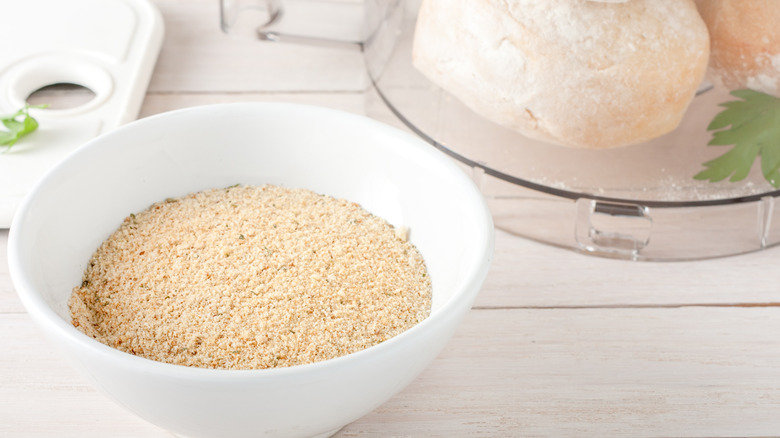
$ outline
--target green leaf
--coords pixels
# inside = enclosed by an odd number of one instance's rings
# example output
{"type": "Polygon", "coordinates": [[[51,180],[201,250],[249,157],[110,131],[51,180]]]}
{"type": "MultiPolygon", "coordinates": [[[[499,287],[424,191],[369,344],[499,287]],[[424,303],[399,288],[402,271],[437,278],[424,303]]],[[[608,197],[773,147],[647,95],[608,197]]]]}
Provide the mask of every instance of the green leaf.
{"type": "Polygon", "coordinates": [[[742,99],[721,104],[725,109],[714,117],[707,129],[714,132],[709,146],[725,146],[732,145],[731,149],[715,159],[703,163],[706,169],[696,174],[693,179],[717,182],[729,178],[730,182],[745,179],[757,158],[761,156],[761,170],[766,180],[776,188],[780,188],[780,99],[766,94],[750,90],[737,90],[730,93],[736,97],[742,99]]]}
{"type": "Polygon", "coordinates": [[[24,125],[23,122],[15,120],[16,119],[3,119],[2,122],[5,127],[10,131],[14,133],[18,133],[24,129],[24,125]]]}
{"type": "Polygon", "coordinates": [[[38,124],[37,120],[30,116],[28,116],[23,119],[23,129],[21,132],[22,135],[25,135],[34,131],[38,128],[39,124],[38,124]]]}
{"type": "Polygon", "coordinates": [[[709,180],[713,182],[718,182],[730,177],[732,182],[741,180],[745,178],[751,169],[752,165],[759,153],[759,148],[754,146],[752,147],[735,147],[717,158],[704,163],[707,169],[698,173],[694,178],[700,180],[709,180]]]}
{"type": "Polygon", "coordinates": [[[0,130],[0,146],[7,146],[6,151],[8,150],[21,138],[36,130],[40,126],[36,119],[29,115],[29,108],[43,108],[47,106],[43,105],[31,106],[27,105],[10,116],[0,117],[0,122],[8,131],[0,130]]]}
{"type": "Polygon", "coordinates": [[[780,147],[776,148],[763,148],[761,162],[763,175],[768,182],[776,188],[780,188],[780,147]]]}
{"type": "Polygon", "coordinates": [[[10,132],[4,131],[0,131],[0,145],[12,145],[16,140],[16,134],[10,132]]]}

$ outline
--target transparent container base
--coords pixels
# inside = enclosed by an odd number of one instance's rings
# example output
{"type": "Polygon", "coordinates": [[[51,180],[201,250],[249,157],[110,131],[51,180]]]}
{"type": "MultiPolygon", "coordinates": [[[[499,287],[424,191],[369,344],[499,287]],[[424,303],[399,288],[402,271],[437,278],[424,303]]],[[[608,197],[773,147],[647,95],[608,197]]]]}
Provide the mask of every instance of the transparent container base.
{"type": "MultiPolygon", "coordinates": [[[[714,258],[752,252],[780,243],[780,214],[773,214],[779,192],[752,193],[730,198],[718,198],[716,192],[706,186],[708,198],[692,201],[671,201],[648,198],[633,199],[628,196],[613,198],[593,194],[587,191],[566,190],[512,177],[423,135],[433,145],[459,161],[483,193],[490,208],[497,228],[533,240],[594,255],[631,260],[674,261],[714,258]]],[[[368,116],[419,134],[417,127],[395,114],[375,88],[367,92],[368,116]]],[[[654,195],[658,198],[667,195],[665,191],[653,193],[650,189],[640,189],[637,193],[654,195]]],[[[675,193],[688,190],[677,186],[675,193]]]]}
{"type": "MultiPolygon", "coordinates": [[[[463,164],[485,196],[499,228],[527,238],[589,254],[632,260],[689,260],[728,256],[760,250],[780,243],[780,213],[773,212],[780,193],[763,179],[758,164],[744,181],[710,183],[692,178],[704,168],[703,163],[724,153],[728,148],[707,146],[712,134],[706,128],[724,102],[735,99],[726,92],[703,84],[677,130],[642,144],[606,150],[573,149],[528,139],[475,114],[446,91],[436,86],[413,67],[411,52],[420,0],[379,0],[318,2],[317,16],[330,12],[323,24],[339,23],[339,17],[351,16],[349,23],[362,22],[362,31],[345,32],[346,26],[339,25],[339,35],[295,24],[295,18],[303,13],[282,14],[279,0],[222,0],[222,26],[226,31],[239,30],[239,17],[254,8],[264,19],[251,21],[248,33],[259,40],[343,46],[363,49],[367,71],[373,85],[366,93],[367,116],[410,130],[463,164]]],[[[297,4],[301,11],[315,10],[310,0],[287,0],[287,12],[294,12],[297,4]]]]}
{"type": "Polygon", "coordinates": [[[379,24],[364,45],[367,68],[374,87],[367,92],[367,114],[371,117],[410,130],[462,163],[486,197],[498,228],[534,240],[595,255],[625,259],[662,261],[704,259],[752,252],[780,243],[780,214],[774,214],[776,199],[780,193],[764,180],[757,164],[746,180],[736,182],[711,182],[694,180],[693,175],[704,169],[703,163],[725,152],[727,148],[707,146],[711,136],[706,126],[721,109],[720,104],[735,99],[726,92],[703,84],[680,126],[672,132],[643,144],[604,150],[574,149],[529,139],[477,115],[444,90],[431,83],[411,65],[411,52],[416,16],[416,3],[411,1],[406,3],[392,2],[379,10],[379,24]]]}

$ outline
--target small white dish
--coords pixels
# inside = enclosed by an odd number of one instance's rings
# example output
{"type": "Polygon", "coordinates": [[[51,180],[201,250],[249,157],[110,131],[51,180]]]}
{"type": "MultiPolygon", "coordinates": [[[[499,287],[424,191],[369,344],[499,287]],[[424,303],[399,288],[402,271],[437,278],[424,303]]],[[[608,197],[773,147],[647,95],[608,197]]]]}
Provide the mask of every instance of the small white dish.
{"type": "Polygon", "coordinates": [[[493,251],[493,225],[484,199],[463,171],[447,156],[412,135],[364,117],[316,107],[271,103],[251,103],[198,107],[153,116],[129,124],[84,145],[49,172],[26,197],[11,226],[8,249],[9,268],[17,291],[31,317],[69,360],[111,398],[149,422],[184,437],[299,437],[328,436],[379,406],[410,383],[439,353],[471,306],[487,274],[493,251]],[[402,334],[372,348],[324,362],[286,368],[242,371],[191,368],[161,363],[124,353],[95,341],[71,325],[67,304],[72,288],[80,283],[86,263],[99,244],[113,232],[127,215],[144,209],[154,202],[213,187],[225,187],[236,183],[257,185],[267,183],[307,189],[356,202],[395,225],[410,228],[410,238],[424,256],[433,285],[432,316],[402,334]]]}

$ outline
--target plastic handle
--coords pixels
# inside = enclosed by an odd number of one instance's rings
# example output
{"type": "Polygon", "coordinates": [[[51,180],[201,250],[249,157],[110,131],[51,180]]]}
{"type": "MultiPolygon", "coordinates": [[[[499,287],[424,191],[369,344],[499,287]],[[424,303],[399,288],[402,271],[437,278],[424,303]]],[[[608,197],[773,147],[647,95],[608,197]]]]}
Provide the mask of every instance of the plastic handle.
{"type": "Polygon", "coordinates": [[[575,237],[580,248],[588,252],[634,259],[639,257],[639,253],[649,244],[652,230],[653,221],[648,207],[635,204],[623,204],[598,201],[585,198],[581,198],[576,201],[577,211],[577,219],[575,223],[575,237]]]}
{"type": "Polygon", "coordinates": [[[292,0],[283,2],[279,0],[220,0],[221,28],[225,33],[252,37],[263,41],[293,43],[318,46],[331,46],[348,48],[361,47],[363,43],[362,27],[363,19],[363,2],[352,1],[292,0]]]}

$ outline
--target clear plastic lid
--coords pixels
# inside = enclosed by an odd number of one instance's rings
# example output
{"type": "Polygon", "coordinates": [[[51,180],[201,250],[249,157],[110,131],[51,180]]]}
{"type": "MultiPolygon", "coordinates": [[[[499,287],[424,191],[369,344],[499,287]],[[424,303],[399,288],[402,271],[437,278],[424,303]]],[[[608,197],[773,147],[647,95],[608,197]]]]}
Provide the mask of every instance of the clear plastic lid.
{"type": "Polygon", "coordinates": [[[475,114],[449,93],[433,84],[412,66],[411,51],[420,0],[367,0],[363,2],[316,2],[300,0],[286,2],[286,12],[282,14],[279,0],[222,0],[222,28],[229,32],[249,28],[249,34],[261,40],[362,48],[372,86],[367,92],[367,115],[410,130],[462,163],[478,184],[491,207],[497,227],[531,239],[592,254],[638,260],[679,260],[709,258],[755,251],[780,243],[780,214],[773,214],[780,192],[765,181],[757,165],[744,181],[712,183],[693,179],[706,162],[726,152],[723,148],[707,146],[712,134],[706,128],[724,102],[734,99],[725,92],[703,85],[676,131],[642,144],[606,150],[573,149],[528,139],[475,114]],[[302,10],[315,11],[327,28],[336,27],[339,31],[295,27],[295,18],[302,10]],[[359,23],[362,15],[363,37],[351,34],[349,26],[333,26],[347,16],[349,23],[359,23]],[[248,27],[238,25],[241,17],[250,19],[248,27]]]}
{"type": "Polygon", "coordinates": [[[681,260],[724,256],[757,250],[780,242],[780,215],[773,214],[775,202],[780,193],[765,181],[757,164],[746,179],[736,182],[725,181],[717,183],[695,180],[693,176],[704,169],[703,163],[725,153],[724,147],[706,146],[712,137],[706,126],[722,108],[718,105],[735,98],[727,93],[703,84],[677,130],[646,143],[605,150],[574,149],[529,139],[475,114],[457,99],[428,80],[412,66],[411,53],[416,9],[388,6],[382,12],[380,24],[365,44],[367,66],[375,88],[369,92],[369,115],[407,128],[469,167],[492,209],[498,227],[529,238],[594,254],[623,258],[649,260],[681,260]]]}

